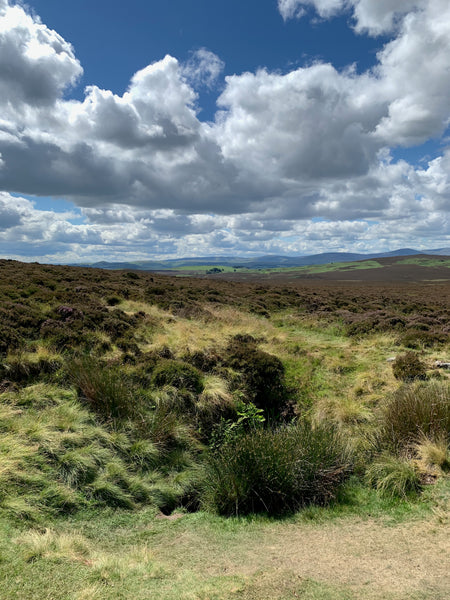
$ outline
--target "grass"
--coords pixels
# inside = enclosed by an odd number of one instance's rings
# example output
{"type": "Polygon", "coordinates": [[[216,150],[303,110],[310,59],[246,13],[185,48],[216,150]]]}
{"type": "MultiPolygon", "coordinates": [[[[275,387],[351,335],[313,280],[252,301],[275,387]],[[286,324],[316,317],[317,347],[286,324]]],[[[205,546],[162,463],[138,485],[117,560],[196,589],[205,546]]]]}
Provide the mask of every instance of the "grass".
{"type": "Polygon", "coordinates": [[[448,382],[431,381],[433,382],[405,385],[396,390],[385,403],[382,409],[383,429],[387,440],[396,448],[401,448],[418,441],[423,435],[431,439],[435,438],[445,438],[450,442],[450,387],[448,382]]]}
{"type": "Polygon", "coordinates": [[[75,393],[62,390],[53,386],[39,384],[26,388],[22,392],[3,394],[0,410],[0,513],[15,518],[41,521],[52,515],[70,513],[95,504],[132,508],[141,503],[157,503],[158,489],[154,487],[158,477],[151,470],[160,462],[157,448],[148,440],[133,440],[124,435],[119,436],[95,422],[90,413],[77,402],[75,393]]]}
{"type": "Polygon", "coordinates": [[[448,591],[445,581],[445,559],[446,533],[434,508],[444,490],[433,488],[431,497],[418,502],[383,499],[365,488],[350,485],[346,501],[327,509],[313,508],[279,521],[264,516],[228,519],[204,513],[188,514],[179,513],[175,519],[155,518],[155,511],[147,509],[137,513],[111,510],[93,511],[53,521],[45,527],[27,529],[0,519],[0,555],[1,599],[24,598],[28,600],[88,598],[107,600],[118,598],[156,598],[162,600],[190,600],[194,598],[245,599],[269,598],[282,600],[298,597],[319,600],[351,599],[402,600],[413,598],[444,600],[448,591]]]}
{"type": "Polygon", "coordinates": [[[398,261],[398,264],[406,265],[417,265],[427,267],[445,267],[450,268],[450,259],[444,256],[439,258],[437,257],[433,258],[423,257],[418,257],[410,256],[412,257],[405,258],[398,261]]]}
{"type": "Polygon", "coordinates": [[[366,478],[369,484],[373,485],[382,495],[392,497],[406,498],[408,494],[418,492],[420,488],[420,479],[418,471],[412,461],[406,458],[398,458],[383,452],[368,468],[366,474],[366,478]]]}

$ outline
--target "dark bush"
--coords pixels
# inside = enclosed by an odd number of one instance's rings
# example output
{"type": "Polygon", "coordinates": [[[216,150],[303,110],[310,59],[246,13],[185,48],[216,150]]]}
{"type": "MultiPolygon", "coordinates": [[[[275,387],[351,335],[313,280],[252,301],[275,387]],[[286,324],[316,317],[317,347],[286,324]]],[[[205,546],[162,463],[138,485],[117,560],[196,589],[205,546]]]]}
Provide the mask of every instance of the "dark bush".
{"type": "Polygon", "coordinates": [[[187,363],[170,359],[164,359],[158,364],[154,370],[152,378],[152,382],[155,386],[160,387],[167,385],[172,386],[178,389],[183,389],[198,394],[202,392],[203,388],[203,382],[201,372],[193,366],[187,363]]]}
{"type": "Polygon", "coordinates": [[[55,314],[60,317],[61,320],[66,321],[80,320],[84,316],[82,311],[74,307],[70,306],[61,305],[55,309],[55,314]]]}
{"type": "Polygon", "coordinates": [[[114,341],[125,336],[131,329],[131,325],[125,320],[112,316],[110,316],[104,320],[102,324],[102,328],[105,332],[109,334],[114,341]]]}
{"type": "Polygon", "coordinates": [[[202,352],[204,351],[195,351],[187,354],[183,356],[183,361],[191,364],[198,369],[206,373],[214,371],[215,368],[219,362],[220,358],[218,354],[214,351],[202,352]]]}
{"type": "Polygon", "coordinates": [[[408,352],[399,356],[398,356],[392,364],[394,377],[404,382],[411,382],[417,380],[425,380],[427,376],[426,373],[426,367],[425,365],[414,352],[408,352]]]}
{"type": "Polygon", "coordinates": [[[234,338],[229,347],[229,357],[226,365],[243,375],[245,387],[250,400],[259,408],[263,409],[268,416],[278,417],[286,403],[286,393],[284,373],[284,367],[280,359],[275,356],[258,349],[253,341],[244,341],[234,338]]]}
{"type": "Polygon", "coordinates": [[[77,330],[65,323],[51,319],[47,319],[41,326],[41,335],[43,339],[50,340],[53,345],[59,350],[69,350],[83,342],[83,335],[82,331],[77,330]]]}
{"type": "Polygon", "coordinates": [[[19,335],[11,327],[0,325],[0,355],[6,355],[9,350],[17,349],[22,345],[23,341],[19,335]]]}
{"type": "Polygon", "coordinates": [[[121,300],[118,296],[111,296],[107,298],[106,302],[108,306],[117,306],[119,303],[120,305],[121,300]]]}
{"type": "Polygon", "coordinates": [[[400,337],[399,342],[402,345],[414,349],[419,349],[422,347],[431,347],[442,344],[447,342],[448,336],[443,333],[434,331],[418,330],[411,330],[400,337]]]}
{"type": "Polygon", "coordinates": [[[202,500],[204,507],[224,515],[239,515],[260,512],[276,515],[295,511],[309,504],[325,505],[334,497],[340,485],[350,473],[350,466],[336,431],[328,427],[318,427],[314,429],[306,423],[277,430],[258,429],[238,437],[222,447],[219,453],[209,455],[206,462],[202,494],[202,500]]]}

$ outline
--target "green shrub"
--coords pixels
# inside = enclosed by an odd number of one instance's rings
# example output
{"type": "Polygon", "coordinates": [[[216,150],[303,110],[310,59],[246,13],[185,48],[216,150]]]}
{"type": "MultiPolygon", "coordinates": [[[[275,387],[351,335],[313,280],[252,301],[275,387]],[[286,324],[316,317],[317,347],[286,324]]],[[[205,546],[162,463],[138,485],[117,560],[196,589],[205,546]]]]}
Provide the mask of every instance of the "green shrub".
{"type": "Polygon", "coordinates": [[[406,498],[409,493],[417,492],[420,488],[420,477],[418,472],[410,460],[403,458],[398,458],[384,452],[380,457],[371,464],[367,470],[366,475],[366,479],[368,483],[376,488],[382,495],[390,497],[406,498]]]}
{"type": "Polygon", "coordinates": [[[398,356],[392,365],[395,378],[405,382],[411,382],[417,380],[426,380],[426,367],[425,365],[414,352],[408,352],[399,356],[398,356]]]}
{"type": "Polygon", "coordinates": [[[152,382],[156,387],[171,386],[180,389],[190,391],[197,394],[201,393],[203,389],[203,381],[201,372],[193,366],[187,363],[170,359],[160,361],[154,370],[152,377],[152,382]]]}
{"type": "Polygon", "coordinates": [[[395,448],[401,448],[418,441],[423,435],[431,439],[437,439],[443,437],[450,438],[450,384],[436,381],[403,386],[393,393],[383,408],[382,421],[382,428],[385,439],[395,448]]]}
{"type": "Polygon", "coordinates": [[[236,418],[232,419],[226,419],[222,417],[212,428],[209,438],[209,447],[214,451],[219,451],[223,445],[231,442],[241,436],[245,433],[264,426],[265,420],[262,409],[258,409],[253,403],[245,403],[241,401],[236,404],[236,418]]]}
{"type": "Polygon", "coordinates": [[[269,514],[279,514],[294,511],[308,504],[325,504],[333,498],[339,486],[350,472],[348,460],[336,431],[328,427],[312,428],[308,423],[275,430],[259,429],[243,434],[222,447],[219,453],[210,454],[207,458],[201,496],[203,504],[206,508],[225,515],[265,512],[269,514]]]}

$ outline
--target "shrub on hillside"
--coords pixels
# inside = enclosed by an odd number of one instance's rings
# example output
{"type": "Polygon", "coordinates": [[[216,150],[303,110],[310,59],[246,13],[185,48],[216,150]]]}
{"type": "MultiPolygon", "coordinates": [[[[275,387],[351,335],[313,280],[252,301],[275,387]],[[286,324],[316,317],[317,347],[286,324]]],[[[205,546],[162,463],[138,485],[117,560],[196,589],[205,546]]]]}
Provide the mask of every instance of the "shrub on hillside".
{"type": "Polygon", "coordinates": [[[395,378],[405,382],[411,382],[417,380],[426,380],[426,367],[425,365],[414,352],[408,352],[397,357],[392,365],[395,378]]]}
{"type": "Polygon", "coordinates": [[[412,329],[400,337],[398,343],[408,348],[414,349],[426,348],[440,345],[445,343],[448,339],[448,335],[440,331],[432,330],[434,331],[412,329]]]}
{"type": "Polygon", "coordinates": [[[48,319],[43,322],[40,330],[40,334],[42,338],[49,341],[57,350],[71,350],[83,342],[83,333],[74,328],[69,324],[52,319],[48,319]]]}
{"type": "Polygon", "coordinates": [[[224,515],[241,515],[256,512],[265,512],[269,514],[280,514],[295,511],[308,504],[324,505],[334,497],[339,486],[350,472],[349,464],[338,435],[334,429],[322,426],[313,429],[309,424],[303,424],[275,430],[258,429],[242,435],[221,447],[220,453],[210,454],[206,462],[202,491],[202,502],[206,508],[224,515]]]}
{"type": "Polygon", "coordinates": [[[226,365],[243,375],[244,383],[249,399],[259,408],[263,409],[269,416],[278,417],[285,406],[286,400],[285,375],[283,364],[279,358],[257,348],[255,341],[244,336],[236,336],[231,342],[228,349],[229,355],[226,365]]]}
{"type": "Polygon", "coordinates": [[[160,362],[153,371],[152,382],[156,387],[171,386],[181,390],[186,390],[198,394],[202,392],[203,386],[202,374],[197,368],[187,363],[170,359],[165,359],[160,362]]]}
{"type": "Polygon", "coordinates": [[[15,330],[8,326],[2,325],[0,327],[0,355],[6,355],[9,350],[18,349],[23,342],[20,337],[15,330]]]}
{"type": "Polygon", "coordinates": [[[450,384],[443,382],[431,382],[403,386],[392,395],[386,404],[383,411],[383,427],[384,435],[388,442],[395,447],[404,447],[418,440],[423,436],[433,439],[437,439],[443,436],[450,440],[450,384]]]}

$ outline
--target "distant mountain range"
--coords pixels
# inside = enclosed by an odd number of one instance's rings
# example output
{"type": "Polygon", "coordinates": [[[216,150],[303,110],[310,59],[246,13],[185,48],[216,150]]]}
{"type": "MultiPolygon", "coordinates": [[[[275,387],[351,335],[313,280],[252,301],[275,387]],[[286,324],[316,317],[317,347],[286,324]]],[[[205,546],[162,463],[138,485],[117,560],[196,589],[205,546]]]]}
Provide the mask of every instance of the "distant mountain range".
{"type": "Polygon", "coordinates": [[[221,256],[211,257],[193,257],[158,261],[112,262],[79,263],[70,265],[113,270],[119,269],[153,271],[169,271],[183,267],[212,266],[219,265],[237,268],[242,267],[249,269],[259,269],[308,266],[332,263],[347,262],[380,258],[417,255],[450,256],[450,248],[444,248],[425,250],[417,250],[405,248],[389,252],[364,254],[340,252],[333,252],[302,256],[282,256],[270,255],[250,258],[246,257],[221,256]]]}

